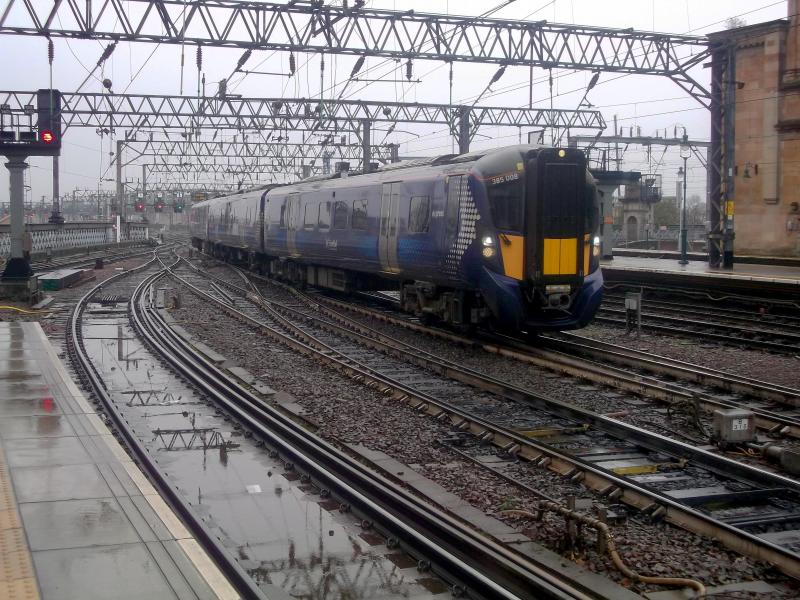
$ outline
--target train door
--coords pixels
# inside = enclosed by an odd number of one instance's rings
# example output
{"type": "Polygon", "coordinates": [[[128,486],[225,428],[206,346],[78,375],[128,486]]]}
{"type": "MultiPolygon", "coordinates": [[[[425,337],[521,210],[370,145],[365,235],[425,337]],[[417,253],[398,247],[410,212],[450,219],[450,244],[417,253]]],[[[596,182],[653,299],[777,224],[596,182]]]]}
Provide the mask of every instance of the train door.
{"type": "Polygon", "coordinates": [[[299,193],[293,193],[288,195],[287,200],[286,212],[287,216],[287,249],[290,255],[297,256],[298,254],[296,242],[296,233],[299,226],[300,206],[300,197],[299,193]]]}
{"type": "Polygon", "coordinates": [[[399,209],[400,199],[400,182],[383,183],[381,198],[381,210],[379,232],[379,254],[382,271],[396,273],[400,272],[397,250],[399,209]]]}

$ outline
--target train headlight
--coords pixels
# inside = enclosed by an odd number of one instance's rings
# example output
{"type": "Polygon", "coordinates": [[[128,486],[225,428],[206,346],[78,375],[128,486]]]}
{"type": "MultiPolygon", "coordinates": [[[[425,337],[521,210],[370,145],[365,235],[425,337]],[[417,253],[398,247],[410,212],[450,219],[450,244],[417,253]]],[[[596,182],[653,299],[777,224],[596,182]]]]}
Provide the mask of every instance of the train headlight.
{"type": "Polygon", "coordinates": [[[592,253],[594,257],[598,257],[600,255],[601,249],[601,240],[600,236],[595,236],[593,239],[592,249],[592,253]]]}
{"type": "Polygon", "coordinates": [[[487,235],[482,238],[482,243],[484,247],[490,247],[494,246],[494,238],[491,236],[487,235]]]}
{"type": "Polygon", "coordinates": [[[493,247],[489,246],[485,246],[482,251],[483,256],[488,259],[493,257],[495,254],[495,250],[493,247]]]}

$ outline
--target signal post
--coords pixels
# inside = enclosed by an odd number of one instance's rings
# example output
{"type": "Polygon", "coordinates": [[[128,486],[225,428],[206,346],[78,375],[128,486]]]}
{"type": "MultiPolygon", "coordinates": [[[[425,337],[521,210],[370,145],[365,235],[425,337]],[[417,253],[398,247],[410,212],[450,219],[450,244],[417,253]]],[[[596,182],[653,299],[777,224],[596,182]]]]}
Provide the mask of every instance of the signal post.
{"type": "Polygon", "coordinates": [[[4,155],[8,160],[5,164],[9,171],[10,181],[10,225],[11,241],[10,256],[0,277],[0,297],[14,299],[33,300],[38,297],[38,280],[34,275],[24,250],[25,232],[24,203],[24,173],[28,166],[27,159],[31,156],[59,156],[61,145],[61,96],[59,90],[41,89],[37,93],[37,107],[26,106],[22,112],[11,112],[7,106],[0,107],[0,155],[4,155]]]}

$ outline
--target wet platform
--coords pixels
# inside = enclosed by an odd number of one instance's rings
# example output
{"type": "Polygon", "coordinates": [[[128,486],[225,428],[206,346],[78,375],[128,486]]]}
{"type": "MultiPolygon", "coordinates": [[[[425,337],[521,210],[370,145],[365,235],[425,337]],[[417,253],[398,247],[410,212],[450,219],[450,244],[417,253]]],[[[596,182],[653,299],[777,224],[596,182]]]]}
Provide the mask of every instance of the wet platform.
{"type": "Polygon", "coordinates": [[[121,447],[71,379],[37,322],[4,323],[0,323],[0,598],[89,599],[112,598],[185,599],[198,598],[238,598],[235,590],[121,447]]]}
{"type": "Polygon", "coordinates": [[[796,297],[800,292],[800,267],[756,264],[735,264],[732,269],[716,269],[709,267],[707,263],[693,260],[683,266],[675,258],[660,258],[620,256],[608,261],[600,262],[606,282],[636,283],[721,291],[742,292],[762,292],[766,294],[775,294],[780,297],[787,296],[796,297]]]}

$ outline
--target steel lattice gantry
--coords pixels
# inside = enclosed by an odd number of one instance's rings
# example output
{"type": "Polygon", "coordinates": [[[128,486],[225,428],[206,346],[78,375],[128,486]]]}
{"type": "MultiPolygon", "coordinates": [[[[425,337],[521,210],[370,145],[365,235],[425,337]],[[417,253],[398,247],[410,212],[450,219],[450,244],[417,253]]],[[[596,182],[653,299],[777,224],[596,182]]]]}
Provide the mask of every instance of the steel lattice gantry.
{"type": "MultiPolygon", "coordinates": [[[[129,140],[118,140],[119,144],[129,147],[135,155],[133,159],[145,156],[159,157],[169,162],[196,162],[192,159],[217,158],[227,160],[245,161],[249,159],[264,161],[282,161],[291,162],[307,158],[312,161],[333,159],[345,161],[359,161],[361,157],[361,145],[342,143],[295,143],[271,140],[268,134],[264,139],[250,139],[245,141],[183,140],[157,139],[129,140]]],[[[386,144],[378,146],[372,146],[371,155],[383,163],[398,160],[396,144],[386,144]]]]}
{"type": "MultiPolygon", "coordinates": [[[[262,130],[266,129],[306,131],[334,128],[355,130],[365,122],[446,124],[455,130],[467,120],[470,140],[481,125],[493,126],[542,127],[604,130],[607,125],[599,111],[449,105],[445,104],[334,100],[318,100],[275,98],[205,97],[149,95],[121,95],[94,93],[62,93],[62,120],[64,129],[74,126],[135,129],[174,129],[189,131],[201,129],[262,130]]],[[[35,103],[36,91],[0,91],[0,102],[13,112],[24,113],[24,107],[35,103]]]]}
{"type": "Polygon", "coordinates": [[[0,14],[0,33],[24,35],[183,44],[345,54],[399,58],[491,63],[667,76],[708,107],[710,93],[687,72],[710,56],[705,37],[528,21],[368,9],[331,6],[318,2],[285,4],[239,0],[101,0],[37,2],[26,0],[4,0],[5,7],[0,14]]]}

